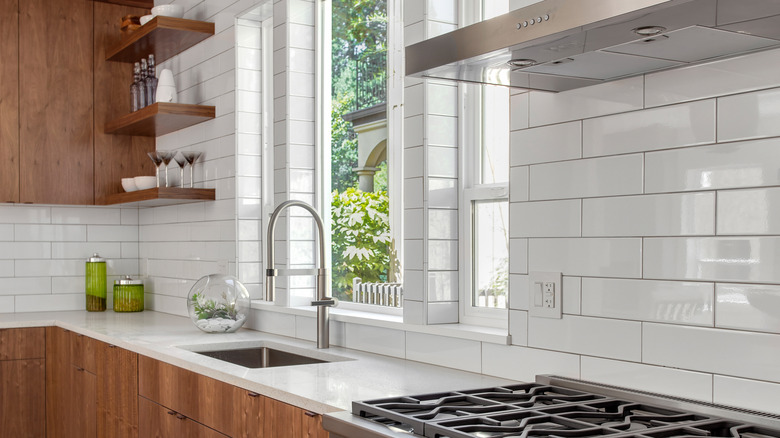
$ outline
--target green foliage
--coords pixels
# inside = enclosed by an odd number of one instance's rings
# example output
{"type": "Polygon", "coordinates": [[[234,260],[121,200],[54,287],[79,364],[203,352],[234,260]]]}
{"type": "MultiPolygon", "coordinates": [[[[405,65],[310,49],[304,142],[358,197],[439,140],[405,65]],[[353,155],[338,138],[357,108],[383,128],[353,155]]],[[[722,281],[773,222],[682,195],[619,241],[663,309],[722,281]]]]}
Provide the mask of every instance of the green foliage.
{"type": "Polygon", "coordinates": [[[352,128],[352,124],[344,120],[341,115],[350,111],[354,100],[350,94],[333,102],[331,118],[331,183],[332,189],[342,193],[349,187],[358,187],[358,177],[353,168],[357,166],[358,154],[357,138],[352,128]]]}
{"type": "Polygon", "coordinates": [[[386,192],[363,192],[353,188],[349,188],[342,193],[333,190],[331,203],[332,239],[333,294],[340,299],[351,300],[353,278],[360,277],[363,282],[387,282],[388,269],[391,263],[389,248],[391,242],[389,222],[389,199],[386,192]]]}
{"type": "Polygon", "coordinates": [[[219,303],[212,299],[207,298],[201,294],[196,293],[191,296],[194,303],[194,310],[197,315],[199,320],[205,319],[220,318],[237,320],[238,314],[235,302],[229,302],[225,293],[222,294],[223,302],[219,303]]]}
{"type": "Polygon", "coordinates": [[[379,164],[378,169],[374,176],[374,191],[383,191],[388,192],[388,166],[387,161],[383,161],[383,162],[379,164]]]}
{"type": "MultiPolygon", "coordinates": [[[[359,59],[361,54],[365,52],[377,52],[386,50],[387,20],[387,7],[386,0],[332,0],[332,63],[334,80],[344,74],[353,60],[359,59]]],[[[334,98],[341,94],[334,86],[333,93],[334,98]]]]}

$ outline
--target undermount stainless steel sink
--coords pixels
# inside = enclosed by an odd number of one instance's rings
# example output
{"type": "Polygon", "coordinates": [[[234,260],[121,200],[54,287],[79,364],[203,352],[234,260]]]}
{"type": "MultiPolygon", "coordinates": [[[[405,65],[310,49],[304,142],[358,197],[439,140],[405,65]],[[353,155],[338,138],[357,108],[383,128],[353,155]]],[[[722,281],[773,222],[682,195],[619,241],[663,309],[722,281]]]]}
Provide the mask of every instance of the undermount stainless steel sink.
{"type": "Polygon", "coordinates": [[[249,368],[265,368],[323,363],[328,361],[296,354],[267,347],[257,347],[255,348],[237,349],[197,352],[197,353],[231,363],[249,368]]]}

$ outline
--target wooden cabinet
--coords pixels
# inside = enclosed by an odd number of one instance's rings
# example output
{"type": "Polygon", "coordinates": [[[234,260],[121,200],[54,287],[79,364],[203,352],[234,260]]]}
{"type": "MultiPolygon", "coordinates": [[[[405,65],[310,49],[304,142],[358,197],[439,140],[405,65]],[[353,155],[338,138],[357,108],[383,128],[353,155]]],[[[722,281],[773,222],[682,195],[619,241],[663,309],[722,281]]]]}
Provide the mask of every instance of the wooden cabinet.
{"type": "Polygon", "coordinates": [[[96,394],[97,376],[84,368],[71,364],[70,371],[71,393],[68,398],[68,410],[70,414],[62,426],[67,431],[65,435],[70,437],[97,438],[96,394]]]}
{"type": "Polygon", "coordinates": [[[45,438],[45,400],[44,369],[45,357],[43,328],[25,328],[23,329],[8,329],[0,330],[0,400],[0,430],[3,436],[21,436],[33,438],[45,438]]]}
{"type": "Polygon", "coordinates": [[[195,421],[189,417],[153,402],[143,397],[139,397],[139,409],[140,427],[139,432],[141,437],[148,438],[171,438],[176,437],[199,438],[227,438],[228,436],[221,433],[195,421]]]}
{"type": "Polygon", "coordinates": [[[93,81],[92,66],[93,58],[92,27],[92,0],[24,0],[19,3],[19,84],[20,198],[21,202],[53,204],[94,204],[93,131],[93,81]]]}
{"type": "Polygon", "coordinates": [[[18,0],[0,0],[0,61],[0,116],[0,202],[19,202],[19,112],[18,27],[19,21],[18,0]]]}
{"type": "Polygon", "coordinates": [[[138,357],[136,353],[101,342],[95,341],[97,345],[96,351],[97,373],[97,428],[98,436],[102,438],[138,438],[138,357]]]}

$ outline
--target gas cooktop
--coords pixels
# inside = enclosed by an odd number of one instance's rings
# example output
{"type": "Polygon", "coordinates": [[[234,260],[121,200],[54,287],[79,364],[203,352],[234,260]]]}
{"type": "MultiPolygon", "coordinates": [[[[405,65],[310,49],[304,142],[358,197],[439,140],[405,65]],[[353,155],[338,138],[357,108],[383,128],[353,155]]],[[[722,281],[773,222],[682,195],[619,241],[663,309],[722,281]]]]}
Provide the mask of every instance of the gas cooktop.
{"type": "Polygon", "coordinates": [[[767,414],[745,411],[681,399],[662,398],[648,393],[622,391],[611,387],[597,386],[570,379],[540,376],[539,383],[518,384],[491,388],[397,397],[353,402],[352,414],[386,427],[391,433],[432,438],[471,438],[475,437],[526,438],[604,437],[615,438],[684,438],[703,437],[726,438],[780,438],[780,418],[767,414]]]}

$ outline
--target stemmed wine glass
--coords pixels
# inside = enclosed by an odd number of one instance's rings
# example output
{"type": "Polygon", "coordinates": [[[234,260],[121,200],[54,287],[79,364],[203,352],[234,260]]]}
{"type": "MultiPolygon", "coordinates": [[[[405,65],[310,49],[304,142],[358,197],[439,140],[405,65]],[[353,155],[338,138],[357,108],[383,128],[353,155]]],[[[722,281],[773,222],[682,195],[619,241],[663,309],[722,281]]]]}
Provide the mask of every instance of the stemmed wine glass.
{"type": "Polygon", "coordinates": [[[185,156],[184,158],[183,153],[175,153],[174,156],[174,160],[180,168],[180,187],[184,188],[184,166],[185,168],[187,162],[185,156]]]}
{"type": "Polygon", "coordinates": [[[159,180],[159,166],[163,161],[158,152],[154,151],[156,152],[147,152],[147,154],[153,162],[155,166],[157,187],[159,188],[160,187],[159,180]]]}
{"type": "Polygon", "coordinates": [[[165,187],[169,187],[168,169],[168,165],[174,157],[175,152],[167,151],[157,151],[158,156],[161,158],[165,166],[165,187]]]}
{"type": "Polygon", "coordinates": [[[181,153],[184,157],[186,161],[190,164],[190,188],[194,187],[193,186],[194,180],[194,164],[202,154],[202,152],[195,152],[192,151],[188,152],[183,152],[181,153]]]}

